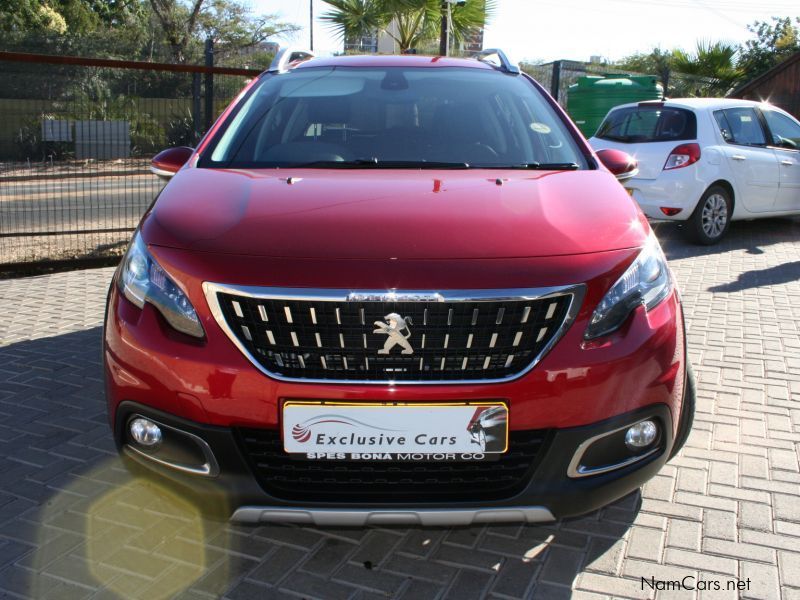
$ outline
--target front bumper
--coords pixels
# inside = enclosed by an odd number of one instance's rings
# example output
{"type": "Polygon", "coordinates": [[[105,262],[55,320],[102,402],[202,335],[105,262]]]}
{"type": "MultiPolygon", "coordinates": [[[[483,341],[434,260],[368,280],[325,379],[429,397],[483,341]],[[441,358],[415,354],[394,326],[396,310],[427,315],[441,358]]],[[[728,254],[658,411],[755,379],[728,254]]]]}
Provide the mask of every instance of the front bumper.
{"type": "Polygon", "coordinates": [[[656,404],[591,425],[554,431],[523,491],[506,498],[479,502],[466,500],[443,503],[377,502],[366,504],[289,500],[273,495],[259,483],[232,429],[198,424],[131,402],[125,402],[120,405],[114,429],[118,447],[124,455],[189,492],[201,507],[214,504],[214,509],[235,521],[252,523],[267,522],[290,522],[322,526],[405,525],[437,526],[509,521],[524,522],[544,522],[582,514],[599,508],[635,490],[656,474],[669,457],[673,442],[671,413],[666,405],[656,404]],[[157,461],[133,449],[126,438],[125,425],[133,415],[143,416],[202,440],[208,446],[219,469],[215,476],[204,476],[157,461]],[[583,443],[598,435],[616,430],[647,418],[660,422],[662,435],[653,450],[634,463],[593,475],[582,477],[568,477],[571,462],[583,443]]]}
{"type": "Polygon", "coordinates": [[[656,474],[669,456],[682,408],[685,385],[685,343],[680,301],[676,291],[650,312],[639,307],[621,329],[603,339],[586,342],[582,337],[594,306],[632,260],[634,252],[591,255],[592,265],[600,260],[610,263],[597,268],[603,276],[570,276],[575,280],[588,280],[587,295],[576,321],[534,370],[513,381],[489,384],[473,382],[457,385],[375,386],[332,383],[322,384],[277,381],[258,371],[217,326],[203,301],[194,302],[207,333],[206,341],[191,340],[171,329],[149,303],[140,311],[111,287],[106,318],[104,357],[109,417],[118,445],[127,457],[161,474],[164,480],[192,490],[203,505],[214,504],[214,513],[247,521],[276,520],[323,524],[412,523],[441,525],[504,520],[547,520],[589,512],[631,492],[656,474]],[[453,501],[419,502],[340,502],[272,494],[259,483],[235,435],[239,428],[278,431],[282,404],[287,399],[362,402],[425,402],[504,401],[510,406],[512,433],[545,430],[552,432],[533,475],[510,495],[486,497],[464,495],[453,501]],[[124,449],[123,427],[131,414],[140,414],[203,439],[213,453],[216,476],[180,471],[124,449]],[[583,477],[568,477],[571,461],[581,443],[597,435],[654,416],[661,420],[663,436],[658,451],[635,463],[614,470],[583,477]]]}

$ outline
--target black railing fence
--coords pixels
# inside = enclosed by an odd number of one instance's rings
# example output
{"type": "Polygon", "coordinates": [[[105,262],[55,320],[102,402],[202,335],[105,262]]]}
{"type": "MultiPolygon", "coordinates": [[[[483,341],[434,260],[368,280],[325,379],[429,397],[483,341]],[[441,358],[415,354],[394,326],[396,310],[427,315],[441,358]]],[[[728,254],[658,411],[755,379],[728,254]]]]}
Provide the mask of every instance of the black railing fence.
{"type": "Polygon", "coordinates": [[[0,52],[0,268],[4,270],[56,261],[87,261],[118,256],[141,216],[163,184],[149,172],[149,158],[166,147],[195,144],[217,116],[259,70],[136,62],[0,52]]]}

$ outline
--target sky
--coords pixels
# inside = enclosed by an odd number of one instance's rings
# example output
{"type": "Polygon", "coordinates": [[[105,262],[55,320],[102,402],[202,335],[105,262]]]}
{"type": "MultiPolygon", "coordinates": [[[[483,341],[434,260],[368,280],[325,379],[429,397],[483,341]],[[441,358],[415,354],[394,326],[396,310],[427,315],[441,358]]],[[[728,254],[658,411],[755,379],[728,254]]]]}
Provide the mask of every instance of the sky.
{"type": "MultiPolygon", "coordinates": [[[[751,37],[745,26],[756,20],[767,20],[772,16],[800,16],[800,6],[796,0],[764,0],[756,3],[751,0],[498,0],[498,9],[485,31],[484,48],[501,47],[513,61],[532,60],[549,61],[557,59],[587,61],[594,55],[613,60],[639,52],[647,52],[657,46],[667,50],[677,47],[692,50],[699,40],[741,43],[751,37]]],[[[317,18],[328,8],[322,0],[248,0],[256,13],[278,14],[282,19],[302,26],[303,30],[287,41],[293,45],[308,47],[309,2],[313,1],[315,14],[314,35],[316,53],[325,55],[341,50],[342,45],[327,25],[317,18]]]]}

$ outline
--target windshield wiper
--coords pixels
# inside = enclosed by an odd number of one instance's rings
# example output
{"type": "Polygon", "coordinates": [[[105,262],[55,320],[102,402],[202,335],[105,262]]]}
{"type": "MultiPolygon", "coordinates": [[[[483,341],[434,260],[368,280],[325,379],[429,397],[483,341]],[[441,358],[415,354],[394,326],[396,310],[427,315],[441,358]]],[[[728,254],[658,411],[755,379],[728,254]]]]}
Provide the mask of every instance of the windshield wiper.
{"type": "Polygon", "coordinates": [[[516,169],[541,170],[579,170],[579,165],[573,162],[555,163],[546,163],[532,162],[530,163],[521,163],[501,168],[516,169]]]}
{"type": "Polygon", "coordinates": [[[463,162],[447,162],[418,160],[414,161],[396,160],[382,160],[375,158],[359,159],[343,161],[334,161],[330,160],[291,164],[289,168],[374,168],[401,169],[405,168],[414,169],[466,169],[470,168],[470,164],[463,162]]]}

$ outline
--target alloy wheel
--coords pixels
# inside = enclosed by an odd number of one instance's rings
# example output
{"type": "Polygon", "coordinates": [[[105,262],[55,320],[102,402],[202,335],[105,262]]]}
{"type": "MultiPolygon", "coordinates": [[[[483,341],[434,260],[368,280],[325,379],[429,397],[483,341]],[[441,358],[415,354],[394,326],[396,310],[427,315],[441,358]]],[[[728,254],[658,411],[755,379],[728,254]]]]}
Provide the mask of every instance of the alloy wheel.
{"type": "Polygon", "coordinates": [[[728,217],[728,213],[727,200],[720,194],[716,193],[709,196],[704,203],[702,211],[702,228],[705,234],[710,238],[716,238],[722,235],[727,223],[728,217]]]}

